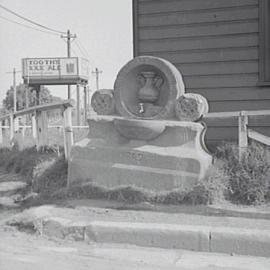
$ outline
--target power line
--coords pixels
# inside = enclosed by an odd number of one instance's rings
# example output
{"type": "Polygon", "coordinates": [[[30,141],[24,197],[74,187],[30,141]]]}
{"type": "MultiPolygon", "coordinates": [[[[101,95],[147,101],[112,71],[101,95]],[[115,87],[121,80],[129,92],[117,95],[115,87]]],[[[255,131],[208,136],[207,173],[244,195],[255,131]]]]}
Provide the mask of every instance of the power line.
{"type": "Polygon", "coordinates": [[[87,56],[87,58],[93,62],[94,65],[95,63],[95,62],[89,54],[87,49],[83,46],[82,42],[78,39],[77,40],[75,43],[77,43],[77,46],[81,47],[81,48],[85,53],[87,56]]]}
{"type": "Polygon", "coordinates": [[[60,35],[56,33],[43,30],[32,27],[25,24],[20,23],[16,21],[9,19],[0,15],[0,18],[7,21],[18,25],[24,27],[37,31],[42,32],[48,34],[59,36],[60,35]]]}
{"type": "Polygon", "coordinates": [[[88,52],[79,40],[78,40],[75,42],[79,49],[81,50],[82,54],[87,56],[87,58],[91,58],[88,53],[88,52]]]}
{"type": "MultiPolygon", "coordinates": [[[[76,56],[78,56],[78,54],[74,47],[70,47],[71,52],[76,56]]],[[[63,39],[60,39],[66,44],[68,42],[63,39]]]]}
{"type": "Polygon", "coordinates": [[[87,54],[86,56],[86,54],[82,49],[76,41],[75,44],[81,53],[82,56],[87,59],[89,64],[91,67],[92,69],[94,66],[94,64],[92,64],[94,61],[93,62],[91,58],[90,60],[90,56],[87,54]]]}
{"type": "Polygon", "coordinates": [[[0,8],[1,8],[10,13],[28,22],[45,29],[51,31],[61,34],[65,33],[66,32],[56,30],[52,28],[45,26],[36,22],[21,15],[0,4],[0,8]]]}
{"type": "Polygon", "coordinates": [[[88,59],[88,57],[85,53],[81,48],[77,42],[75,40],[75,45],[76,45],[83,56],[88,59]]]}
{"type": "Polygon", "coordinates": [[[79,40],[78,38],[75,42],[75,43],[81,52],[83,56],[89,60],[89,61],[93,63],[91,64],[92,63],[88,63],[93,67],[96,65],[95,61],[93,59],[89,54],[88,52],[83,45],[79,40]]]}

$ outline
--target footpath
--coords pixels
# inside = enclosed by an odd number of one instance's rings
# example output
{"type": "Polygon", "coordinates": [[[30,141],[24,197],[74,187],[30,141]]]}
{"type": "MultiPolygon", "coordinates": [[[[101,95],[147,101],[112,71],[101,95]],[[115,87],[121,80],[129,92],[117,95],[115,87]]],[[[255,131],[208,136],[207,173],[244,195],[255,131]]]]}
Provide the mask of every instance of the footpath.
{"type": "Polygon", "coordinates": [[[122,208],[114,209],[118,204],[112,201],[102,202],[87,200],[86,205],[81,202],[71,201],[60,206],[46,205],[34,207],[19,213],[20,190],[26,189],[26,184],[15,175],[0,174],[0,207],[1,213],[0,226],[10,225],[17,227],[20,231],[35,232],[47,237],[92,243],[125,244],[146,247],[168,249],[179,249],[199,252],[224,253],[232,255],[236,254],[266,257],[270,258],[270,210],[252,215],[245,213],[244,217],[216,216],[208,216],[203,214],[185,213],[170,213],[154,211],[151,205],[142,205],[135,210],[122,208]],[[145,210],[137,210],[143,207],[145,210]]]}
{"type": "Polygon", "coordinates": [[[107,208],[84,206],[60,207],[49,205],[31,208],[13,216],[7,220],[2,220],[3,223],[16,227],[20,230],[38,232],[42,235],[52,238],[67,239],[89,243],[104,243],[127,244],[145,247],[151,247],[167,249],[181,249],[193,251],[204,252],[224,253],[234,255],[234,254],[270,257],[270,219],[255,219],[234,217],[214,216],[208,216],[178,213],[165,213],[148,211],[120,210],[116,210],[107,208]]]}

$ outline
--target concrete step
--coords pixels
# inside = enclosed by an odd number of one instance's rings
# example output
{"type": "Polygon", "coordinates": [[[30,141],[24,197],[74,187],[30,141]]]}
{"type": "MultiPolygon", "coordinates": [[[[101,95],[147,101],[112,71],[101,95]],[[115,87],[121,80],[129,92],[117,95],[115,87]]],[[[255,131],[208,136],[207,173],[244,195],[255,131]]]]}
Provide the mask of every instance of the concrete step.
{"type": "MultiPolygon", "coordinates": [[[[251,226],[238,227],[228,226],[214,226],[183,224],[167,224],[165,220],[160,220],[160,223],[146,222],[126,222],[119,219],[119,214],[114,216],[107,214],[109,220],[93,220],[89,214],[89,209],[85,215],[78,215],[78,210],[55,208],[51,206],[44,206],[29,210],[12,218],[6,224],[19,226],[22,229],[24,225],[28,228],[31,226],[44,235],[55,238],[69,239],[91,243],[95,242],[100,243],[114,243],[129,244],[146,247],[155,247],[167,249],[182,249],[203,252],[209,252],[270,257],[270,229],[256,229],[251,226]]],[[[253,221],[246,219],[246,223],[253,221]]]]}

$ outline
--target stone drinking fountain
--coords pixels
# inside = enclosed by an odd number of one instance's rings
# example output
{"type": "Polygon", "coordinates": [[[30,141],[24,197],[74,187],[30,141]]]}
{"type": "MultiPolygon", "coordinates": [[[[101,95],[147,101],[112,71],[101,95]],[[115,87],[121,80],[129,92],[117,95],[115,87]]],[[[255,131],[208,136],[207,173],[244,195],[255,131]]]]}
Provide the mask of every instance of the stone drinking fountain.
{"type": "Polygon", "coordinates": [[[163,59],[149,56],[143,56],[132,59],[118,73],[113,90],[100,90],[93,94],[91,104],[95,113],[88,118],[89,128],[88,137],[74,145],[70,156],[68,181],[70,185],[81,183],[91,182],[102,186],[113,187],[123,185],[130,185],[158,191],[171,190],[175,188],[186,189],[191,189],[205,174],[212,161],[212,157],[205,148],[204,142],[205,126],[198,121],[208,110],[207,100],[198,94],[185,94],[185,88],[181,74],[171,63],[163,59]]]}

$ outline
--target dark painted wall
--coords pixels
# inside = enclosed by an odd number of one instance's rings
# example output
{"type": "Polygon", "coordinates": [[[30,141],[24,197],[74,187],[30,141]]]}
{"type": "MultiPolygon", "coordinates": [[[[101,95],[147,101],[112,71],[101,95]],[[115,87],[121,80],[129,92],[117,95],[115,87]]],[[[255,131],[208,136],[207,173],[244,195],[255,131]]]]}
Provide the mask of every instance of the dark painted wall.
{"type": "MultiPolygon", "coordinates": [[[[211,112],[222,111],[256,110],[263,109],[270,109],[270,87],[257,86],[259,75],[259,0],[134,0],[133,6],[134,32],[134,55],[152,55],[161,57],[169,60],[178,68],[183,75],[186,87],[186,92],[200,93],[208,99],[211,112]]],[[[237,138],[237,120],[228,119],[216,121],[208,121],[208,128],[207,137],[208,143],[237,138]]],[[[257,118],[249,123],[257,130],[270,135],[269,120],[257,118]]]]}

